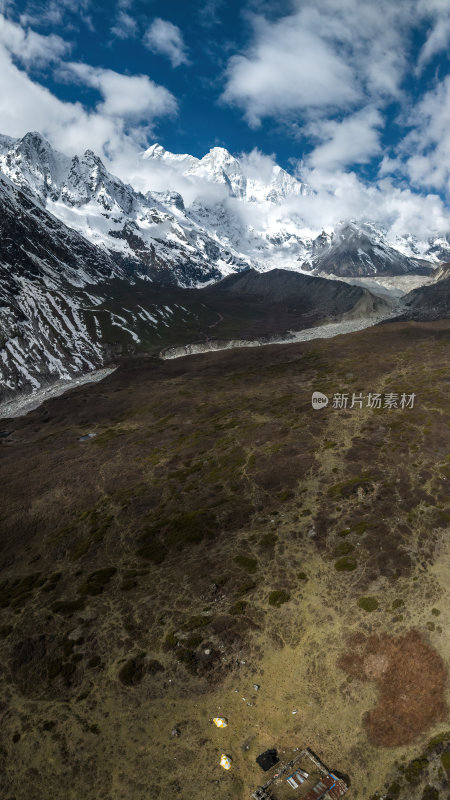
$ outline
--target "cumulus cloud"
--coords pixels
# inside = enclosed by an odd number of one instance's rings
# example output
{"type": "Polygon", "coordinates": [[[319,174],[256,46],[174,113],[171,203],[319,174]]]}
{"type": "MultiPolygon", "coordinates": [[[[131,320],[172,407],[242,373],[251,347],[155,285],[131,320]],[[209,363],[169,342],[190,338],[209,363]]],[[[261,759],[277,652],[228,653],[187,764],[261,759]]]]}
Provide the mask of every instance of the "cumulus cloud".
{"type": "Polygon", "coordinates": [[[302,27],[299,19],[289,18],[271,24],[258,17],[254,22],[255,30],[255,41],[247,54],[232,56],[228,63],[226,88],[222,96],[224,101],[238,105],[244,109],[246,118],[251,126],[259,126],[263,117],[289,113],[307,108],[348,106],[358,98],[358,89],[349,68],[339,54],[332,52],[315,32],[302,27]]]}
{"type": "Polygon", "coordinates": [[[449,214],[440,196],[436,194],[430,193],[423,195],[416,193],[407,187],[396,186],[389,177],[373,183],[365,183],[355,172],[347,171],[325,172],[319,169],[308,169],[302,168],[301,178],[306,181],[313,191],[313,195],[294,199],[298,212],[311,228],[316,228],[319,219],[323,227],[331,227],[343,221],[351,219],[362,222],[368,220],[384,228],[390,238],[413,233],[418,236],[427,237],[449,229],[449,214]]]}
{"type": "Polygon", "coordinates": [[[63,56],[70,51],[70,45],[60,37],[54,34],[44,36],[29,29],[24,28],[0,15],[0,43],[11,53],[25,65],[33,64],[38,66],[59,60],[63,56]]]}
{"type": "Polygon", "coordinates": [[[240,162],[246,177],[251,179],[258,180],[264,183],[269,183],[273,176],[273,171],[276,164],[275,154],[268,155],[261,152],[258,148],[255,148],[248,153],[240,153],[240,162]]]}
{"type": "Polygon", "coordinates": [[[447,0],[419,0],[418,9],[421,16],[426,20],[431,21],[431,27],[428,33],[426,40],[421,49],[418,62],[418,71],[428,64],[434,56],[447,49],[450,41],[450,8],[447,0]]]}
{"type": "Polygon", "coordinates": [[[119,0],[116,6],[116,13],[115,22],[111,29],[111,33],[117,38],[122,39],[134,38],[138,34],[138,26],[136,20],[131,16],[130,12],[132,4],[132,0],[119,0]]]}
{"type": "Polygon", "coordinates": [[[94,110],[85,108],[81,102],[62,101],[46,88],[30,77],[25,69],[20,69],[14,58],[22,45],[22,60],[27,67],[29,57],[35,64],[45,51],[47,60],[63,55],[64,46],[58,38],[41,36],[7,23],[0,17],[4,37],[0,36],[0,107],[1,133],[15,137],[23,136],[27,131],[38,130],[58,149],[69,155],[93,148],[113,169],[116,158],[124,166],[136,163],[138,153],[144,149],[158,119],[176,112],[177,106],[175,96],[143,75],[129,76],[83,64],[70,63],[59,67],[55,75],[81,83],[98,90],[100,98],[94,110]],[[3,43],[8,40],[8,47],[3,43]]]}
{"type": "MultiPolygon", "coordinates": [[[[228,196],[225,185],[212,184],[203,178],[185,175],[181,162],[172,162],[170,166],[143,161],[141,157],[158,119],[176,113],[177,99],[163,86],[157,85],[146,75],[130,75],[73,61],[64,63],[69,47],[60,36],[43,36],[0,15],[0,131],[18,137],[30,130],[40,130],[57,148],[70,155],[91,148],[103,158],[110,170],[142,191],[174,189],[181,192],[187,205],[201,199],[206,204],[222,203],[239,223],[262,231],[266,225],[284,224],[317,231],[346,219],[370,219],[384,226],[393,236],[411,232],[426,236],[449,229],[448,211],[436,192],[450,192],[450,76],[436,83],[414,104],[401,88],[408,62],[408,38],[412,24],[427,23],[429,30],[421,56],[424,66],[433,58],[444,40],[446,0],[403,1],[336,0],[292,0],[290,14],[267,19],[260,14],[252,17],[252,40],[245,50],[228,61],[224,99],[241,107],[249,123],[256,126],[266,117],[297,125],[309,148],[299,155],[299,177],[311,186],[311,195],[287,198],[281,205],[253,203],[245,204],[228,196]],[[94,107],[62,100],[27,74],[29,67],[55,62],[54,78],[88,87],[98,93],[94,107]],[[409,111],[400,121],[410,129],[398,147],[383,153],[380,143],[388,103],[394,100],[409,111]],[[352,169],[353,165],[366,163],[375,158],[380,159],[379,179],[368,185],[352,169]],[[439,21],[440,33],[433,34],[439,21]]],[[[146,45],[170,59],[174,67],[188,61],[180,30],[165,20],[154,20],[146,45]]],[[[244,173],[248,178],[270,183],[276,164],[275,156],[265,154],[256,148],[240,156],[244,173]]],[[[129,0],[120,0],[115,7],[116,15],[123,13],[123,38],[136,35],[129,0]]],[[[77,7],[77,0],[64,0],[58,5],[48,2],[48,11],[65,13],[77,7]]],[[[88,0],[78,3],[88,14],[88,0]]]]}
{"type": "Polygon", "coordinates": [[[309,155],[306,161],[314,168],[320,168],[328,170],[340,169],[349,165],[366,163],[381,153],[380,136],[380,129],[384,123],[383,117],[377,109],[368,108],[346,117],[342,121],[330,120],[324,120],[310,124],[308,128],[309,135],[322,141],[309,155]]]}
{"type": "Polygon", "coordinates": [[[76,15],[81,20],[90,27],[92,27],[92,23],[88,13],[91,4],[91,0],[29,0],[23,13],[20,20],[22,24],[30,24],[36,27],[40,25],[47,25],[62,26],[66,23],[66,19],[69,14],[76,15]]]}
{"type": "Polygon", "coordinates": [[[450,76],[448,76],[424,95],[411,112],[410,124],[412,128],[411,132],[404,138],[399,147],[399,153],[403,156],[405,164],[405,172],[408,176],[412,184],[418,187],[432,188],[446,192],[450,197],[450,76]]]}
{"type": "Polygon", "coordinates": [[[111,31],[115,37],[122,39],[132,38],[136,36],[138,30],[136,21],[124,10],[118,10],[115,23],[111,29],[111,31]]]}
{"type": "Polygon", "coordinates": [[[329,113],[334,109],[347,110],[367,102],[367,98],[392,98],[398,95],[407,62],[400,21],[409,4],[402,0],[394,4],[386,0],[381,0],[375,5],[369,0],[347,0],[337,3],[332,0],[323,0],[319,5],[308,0],[302,0],[294,12],[273,21],[259,14],[252,17],[253,32],[252,41],[244,53],[232,56],[228,63],[225,91],[222,96],[224,101],[241,107],[249,123],[256,127],[264,117],[285,117],[290,120],[294,114],[313,116],[321,111],[329,113]]]}
{"type": "Polygon", "coordinates": [[[85,64],[72,62],[67,64],[65,68],[65,74],[86,85],[98,90],[103,99],[97,106],[97,111],[107,116],[138,120],[146,119],[151,123],[156,117],[175,113],[177,108],[175,97],[164,87],[155,83],[146,75],[129,76],[107,69],[95,67],[85,64]]]}
{"type": "Polygon", "coordinates": [[[151,51],[168,57],[173,67],[177,67],[183,64],[188,64],[189,60],[187,54],[181,31],[178,27],[169,21],[164,20],[160,18],[156,18],[147,30],[144,37],[144,44],[151,51]]]}

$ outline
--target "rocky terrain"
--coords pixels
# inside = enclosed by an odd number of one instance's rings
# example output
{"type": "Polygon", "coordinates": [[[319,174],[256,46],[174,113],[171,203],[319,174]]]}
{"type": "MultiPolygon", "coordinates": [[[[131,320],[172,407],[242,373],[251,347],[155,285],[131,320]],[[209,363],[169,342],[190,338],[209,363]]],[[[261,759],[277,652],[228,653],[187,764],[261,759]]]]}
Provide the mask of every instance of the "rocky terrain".
{"type": "Polygon", "coordinates": [[[446,318],[450,318],[450,265],[445,263],[438,268],[433,276],[433,282],[426,286],[420,287],[410,292],[405,299],[405,318],[419,320],[429,320],[446,318]]]}

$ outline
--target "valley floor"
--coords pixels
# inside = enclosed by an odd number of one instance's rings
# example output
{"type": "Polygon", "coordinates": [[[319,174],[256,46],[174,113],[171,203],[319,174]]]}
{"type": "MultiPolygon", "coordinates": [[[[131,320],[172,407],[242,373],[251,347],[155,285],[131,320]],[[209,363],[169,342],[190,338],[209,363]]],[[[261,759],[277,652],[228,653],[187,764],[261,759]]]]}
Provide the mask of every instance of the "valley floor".
{"type": "Polygon", "coordinates": [[[431,323],[389,323],[334,338],[164,360],[154,357],[131,358],[99,383],[82,385],[21,417],[3,421],[9,435],[0,440],[1,509],[0,514],[0,712],[1,718],[0,795],[11,800],[144,800],[160,798],[246,800],[265,777],[254,760],[265,748],[276,747],[284,761],[298,748],[310,746],[328,766],[350,777],[349,800],[379,797],[422,800],[427,784],[436,789],[432,800],[448,798],[449,735],[450,575],[448,544],[450,497],[448,362],[450,321],[431,323]],[[361,406],[312,410],[311,394],[364,396],[361,406]],[[396,407],[371,408],[367,396],[398,394],[396,407]],[[431,737],[443,733],[435,759],[422,755],[431,737]],[[229,773],[218,766],[222,752],[234,759],[229,773]],[[214,716],[226,716],[229,727],[219,730],[211,723],[214,716]],[[415,395],[412,407],[400,408],[400,394],[415,395]],[[78,441],[86,430],[98,434],[91,441],[78,441]]]}

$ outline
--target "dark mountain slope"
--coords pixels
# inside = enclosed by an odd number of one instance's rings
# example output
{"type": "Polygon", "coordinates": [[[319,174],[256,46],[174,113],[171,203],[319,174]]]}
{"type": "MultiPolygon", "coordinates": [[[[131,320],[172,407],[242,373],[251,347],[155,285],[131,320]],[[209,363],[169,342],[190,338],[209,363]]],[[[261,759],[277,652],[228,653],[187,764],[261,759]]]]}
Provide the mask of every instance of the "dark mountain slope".
{"type": "Polygon", "coordinates": [[[102,348],[91,334],[81,311],[81,306],[90,304],[84,289],[121,273],[110,257],[47,212],[25,194],[0,176],[0,381],[0,391],[28,390],[40,383],[86,371],[103,362],[102,348]]]}
{"type": "Polygon", "coordinates": [[[450,263],[445,263],[438,268],[433,283],[418,288],[408,293],[403,299],[406,309],[399,319],[426,320],[431,320],[446,319],[450,317],[450,263]]]}
{"type": "Polygon", "coordinates": [[[428,275],[432,270],[432,265],[427,261],[406,256],[387,244],[372,226],[366,225],[357,226],[353,223],[349,223],[340,227],[329,240],[323,240],[321,248],[316,248],[316,252],[311,261],[312,266],[319,272],[344,277],[349,277],[379,275],[400,275],[410,273],[428,275]]]}

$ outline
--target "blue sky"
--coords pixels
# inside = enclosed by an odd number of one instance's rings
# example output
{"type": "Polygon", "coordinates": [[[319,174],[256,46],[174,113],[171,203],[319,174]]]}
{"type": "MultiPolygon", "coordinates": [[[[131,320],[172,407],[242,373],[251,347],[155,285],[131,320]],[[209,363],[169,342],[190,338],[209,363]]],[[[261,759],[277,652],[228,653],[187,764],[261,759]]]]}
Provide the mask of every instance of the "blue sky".
{"type": "Polygon", "coordinates": [[[156,140],[172,152],[188,152],[199,157],[220,144],[236,154],[256,149],[309,180],[317,191],[368,191],[381,191],[386,198],[402,192],[416,203],[432,201],[442,214],[450,194],[450,76],[449,72],[450,0],[296,0],[262,1],[211,0],[182,3],[175,0],[117,0],[113,2],[86,0],[0,0],[0,131],[18,137],[30,129],[39,129],[59,148],[72,153],[92,146],[124,178],[136,155],[156,140]]]}

